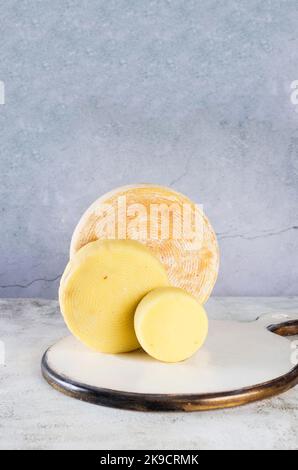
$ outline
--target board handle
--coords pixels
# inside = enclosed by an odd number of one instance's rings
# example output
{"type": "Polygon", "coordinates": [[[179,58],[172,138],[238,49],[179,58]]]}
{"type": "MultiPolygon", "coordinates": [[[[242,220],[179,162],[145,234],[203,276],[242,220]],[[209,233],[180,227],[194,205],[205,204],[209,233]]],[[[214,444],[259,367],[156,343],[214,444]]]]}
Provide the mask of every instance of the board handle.
{"type": "Polygon", "coordinates": [[[288,313],[272,313],[264,314],[257,318],[257,321],[270,331],[281,336],[289,336],[298,335],[298,313],[294,312],[290,312],[288,313]]]}

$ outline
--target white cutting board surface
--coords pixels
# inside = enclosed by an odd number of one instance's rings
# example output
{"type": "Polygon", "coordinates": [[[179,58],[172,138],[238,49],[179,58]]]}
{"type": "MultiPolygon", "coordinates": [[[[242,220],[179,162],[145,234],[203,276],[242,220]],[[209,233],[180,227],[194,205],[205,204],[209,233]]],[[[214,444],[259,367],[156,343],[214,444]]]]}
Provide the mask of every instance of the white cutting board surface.
{"type": "Polygon", "coordinates": [[[239,322],[210,320],[209,336],[204,346],[191,358],[181,363],[169,364],[158,362],[141,351],[137,351],[125,354],[111,355],[92,352],[73,337],[69,336],[61,340],[48,350],[46,356],[47,366],[56,374],[73,382],[96,388],[144,394],[199,394],[213,393],[236,390],[270,381],[288,373],[296,366],[291,340],[277,335],[267,330],[269,325],[298,320],[298,315],[275,314],[264,316],[253,322],[245,323],[239,322]]]}

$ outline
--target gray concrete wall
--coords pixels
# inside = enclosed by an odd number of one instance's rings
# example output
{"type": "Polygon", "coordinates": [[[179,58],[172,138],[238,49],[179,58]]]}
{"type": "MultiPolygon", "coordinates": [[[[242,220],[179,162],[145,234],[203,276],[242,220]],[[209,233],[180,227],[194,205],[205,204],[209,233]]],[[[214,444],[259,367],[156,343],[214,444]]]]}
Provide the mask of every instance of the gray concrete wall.
{"type": "Polygon", "coordinates": [[[298,1],[242,0],[188,0],[184,1],[90,0],[12,1],[1,4],[0,78],[5,84],[6,104],[0,107],[0,297],[57,296],[58,277],[66,264],[71,233],[83,211],[97,196],[114,187],[135,182],[152,182],[171,186],[202,203],[219,236],[222,260],[220,274],[215,292],[219,295],[298,295],[298,114],[290,84],[298,78],[298,1]]]}

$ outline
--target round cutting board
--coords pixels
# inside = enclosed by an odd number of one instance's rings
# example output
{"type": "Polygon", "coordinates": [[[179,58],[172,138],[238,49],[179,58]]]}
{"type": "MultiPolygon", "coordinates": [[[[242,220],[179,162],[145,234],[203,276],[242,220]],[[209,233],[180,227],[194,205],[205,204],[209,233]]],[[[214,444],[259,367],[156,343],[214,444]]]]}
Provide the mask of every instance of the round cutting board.
{"type": "Polygon", "coordinates": [[[159,362],[153,359],[140,350],[128,354],[110,355],[93,352],[80,343],[74,337],[69,336],[61,340],[47,350],[42,358],[42,373],[49,384],[66,395],[96,404],[119,408],[147,411],[206,410],[236,406],[262,399],[284,392],[298,383],[297,344],[284,337],[298,334],[298,314],[267,314],[252,322],[239,322],[210,320],[209,336],[204,346],[191,358],[181,363],[169,364],[159,362]]]}

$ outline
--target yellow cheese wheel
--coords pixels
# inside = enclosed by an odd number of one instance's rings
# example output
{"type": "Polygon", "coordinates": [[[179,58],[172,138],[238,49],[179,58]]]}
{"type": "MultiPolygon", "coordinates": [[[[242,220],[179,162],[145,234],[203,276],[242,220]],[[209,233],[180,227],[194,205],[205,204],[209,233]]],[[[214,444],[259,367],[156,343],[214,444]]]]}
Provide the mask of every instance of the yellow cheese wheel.
{"type": "Polygon", "coordinates": [[[185,196],[169,188],[147,184],[142,184],[123,187],[106,194],[93,203],[80,220],[74,232],[71,243],[70,254],[71,258],[83,245],[98,239],[108,238],[135,239],[146,245],[163,264],[167,272],[171,285],[182,288],[197,298],[200,303],[205,303],[209,297],[216,281],[219,264],[219,254],[216,236],[204,212],[185,196]],[[198,225],[199,229],[195,240],[191,238],[194,230],[198,225]],[[168,215],[168,226],[165,222],[168,215]]]}
{"type": "Polygon", "coordinates": [[[208,328],[208,320],[204,309],[196,300],[196,299],[181,289],[170,287],[162,287],[154,290],[145,296],[139,304],[136,311],[134,322],[137,337],[143,349],[150,355],[156,359],[166,362],[177,362],[185,360],[194,354],[203,344],[207,336],[208,328]]]}
{"type": "Polygon", "coordinates": [[[151,290],[159,286],[168,286],[168,280],[166,272],[162,265],[145,246],[135,241],[127,240],[99,240],[85,246],[72,257],[62,277],[59,292],[59,297],[62,314],[69,329],[78,339],[93,350],[108,353],[118,353],[131,351],[138,348],[139,344],[134,331],[134,314],[139,301],[151,290]]]}

